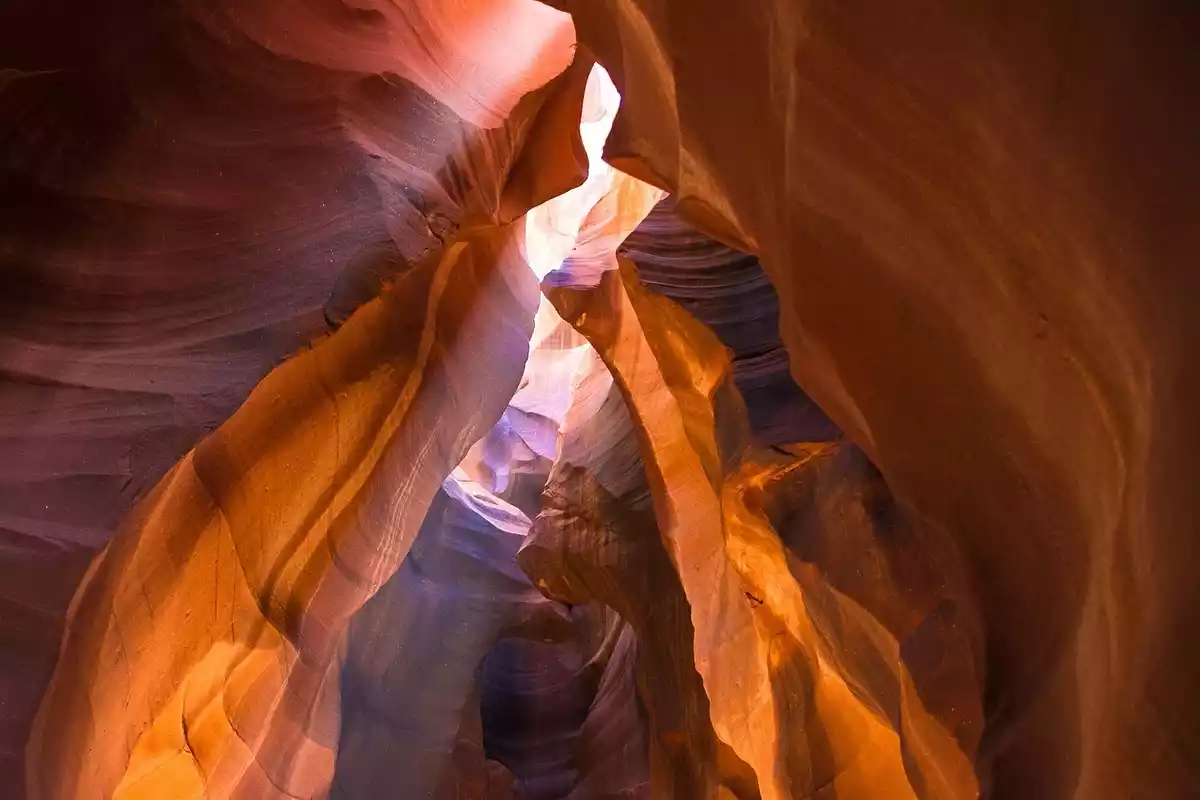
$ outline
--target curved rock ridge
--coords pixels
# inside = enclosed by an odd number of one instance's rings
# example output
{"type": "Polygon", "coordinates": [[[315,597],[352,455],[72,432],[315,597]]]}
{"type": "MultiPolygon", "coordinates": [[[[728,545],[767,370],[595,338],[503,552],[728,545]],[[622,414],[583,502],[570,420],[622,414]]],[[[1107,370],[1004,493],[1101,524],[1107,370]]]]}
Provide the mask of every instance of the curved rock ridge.
{"type": "Polygon", "coordinates": [[[163,797],[203,791],[215,796],[310,797],[329,785],[338,736],[337,677],[347,621],[399,567],[444,476],[503,411],[505,397],[515,391],[532,331],[537,288],[515,242],[520,226],[511,225],[461,241],[413,270],[357,313],[334,335],[270,373],[228,422],[197,446],[141,504],[120,535],[95,562],[75,600],[58,670],[42,704],[30,747],[30,794],[35,797],[163,797]]]}
{"type": "MultiPolygon", "coordinates": [[[[506,400],[532,419],[539,400],[516,383],[535,331],[534,274],[527,260],[537,233],[522,217],[507,225],[476,221],[443,251],[404,272],[378,297],[352,313],[333,335],[270,373],[226,424],[194,448],[141,504],[117,540],[95,561],[74,601],[58,669],[41,707],[28,752],[30,794],[36,797],[144,797],[201,792],[219,796],[291,797],[324,794],[331,781],[339,734],[339,673],[347,650],[346,624],[402,563],[439,483],[504,412],[506,400]],[[79,724],[86,712],[94,724],[79,724]]],[[[637,213],[579,215],[590,234],[636,224],[662,193],[647,189],[637,213]]],[[[455,686],[466,689],[474,669],[464,657],[455,686]]],[[[546,432],[524,438],[547,456],[546,432]]],[[[602,191],[621,192],[622,181],[608,176],[602,191]]],[[[588,93],[575,95],[588,123],[588,93]]],[[[505,489],[492,469],[492,491],[505,489]]],[[[352,768],[338,786],[353,784],[352,768]]],[[[579,202],[567,195],[550,203],[579,202]]]]}
{"type": "Polygon", "coordinates": [[[193,450],[141,505],[122,535],[98,558],[76,598],[59,668],[42,706],[29,750],[30,792],[34,797],[145,797],[202,791],[220,796],[310,796],[329,787],[339,734],[337,685],[347,622],[401,564],[439,483],[486,432],[516,392],[534,328],[536,282],[525,260],[527,227],[523,218],[504,226],[476,224],[442,252],[405,272],[381,296],[353,313],[332,336],[269,374],[232,418],[193,450]],[[77,724],[86,707],[95,721],[90,729],[77,724]],[[237,570],[222,582],[224,562],[237,570]]]}
{"type": "Polygon", "coordinates": [[[738,798],[757,797],[753,779],[747,781],[744,766],[736,759],[718,759],[719,746],[709,720],[708,699],[694,665],[689,605],[655,525],[650,493],[626,402],[598,357],[577,395],[582,403],[567,414],[562,450],[543,494],[542,510],[518,556],[519,563],[544,593],[569,603],[599,602],[615,610],[628,624],[637,641],[635,673],[638,700],[647,718],[650,797],[716,797],[721,786],[732,787],[738,798]],[[587,407],[597,395],[603,403],[595,411],[587,407]]]}
{"type": "Polygon", "coordinates": [[[1189,366],[1200,337],[1193,308],[1200,295],[1190,214],[1200,176],[1200,113],[1190,98],[1199,73],[1192,46],[1200,20],[1188,3],[1113,2],[979,7],[940,2],[882,8],[873,3],[775,0],[748,12],[736,3],[645,0],[565,1],[581,40],[610,71],[624,100],[605,151],[613,164],[673,192],[682,216],[712,236],[758,256],[781,298],[781,329],[795,379],[880,469],[900,503],[921,526],[940,531],[962,552],[986,637],[985,725],[977,765],[983,793],[997,797],[1193,796],[1198,789],[1194,711],[1200,704],[1196,659],[1183,633],[1195,620],[1196,494],[1189,488],[1200,446],[1194,411],[1200,390],[1189,366]]]}
{"type": "Polygon", "coordinates": [[[422,88],[471,125],[490,128],[502,125],[525,93],[550,81],[571,63],[575,37],[570,17],[547,6],[527,0],[411,0],[401,3],[384,0],[333,1],[311,0],[285,4],[274,0],[239,1],[223,0],[186,0],[192,14],[212,29],[234,28],[268,51],[336,71],[374,75],[397,75],[422,88]]]}
{"type": "Polygon", "coordinates": [[[800,441],[826,441],[839,438],[842,433],[796,385],[789,371],[787,354],[779,335],[779,297],[755,257],[717,242],[682,219],[673,198],[663,199],[622,245],[619,252],[637,265],[640,281],[648,288],[676,302],[715,333],[732,354],[734,380],[747,405],[751,427],[758,440],[768,444],[784,444],[800,441]]]}
{"type": "MultiPolygon", "coordinates": [[[[750,768],[763,799],[811,795],[828,787],[847,797],[964,797],[978,793],[972,762],[978,735],[979,682],[968,631],[954,625],[932,625],[945,639],[939,643],[966,667],[950,691],[955,718],[948,724],[927,709],[895,634],[851,597],[840,594],[821,574],[822,564],[793,574],[787,549],[767,518],[767,509],[779,503],[771,485],[803,475],[811,454],[786,459],[751,446],[741,400],[730,380],[729,358],[714,335],[677,307],[641,288],[628,261],[619,273],[607,272],[596,289],[550,289],[558,311],[587,337],[610,370],[628,405],[644,460],[660,537],[690,609],[694,663],[708,698],[712,727],[717,739],[750,768]]],[[[912,600],[912,587],[904,584],[868,599],[912,600]]],[[[915,577],[930,554],[898,546],[900,558],[916,562],[915,577]]],[[[922,623],[935,609],[917,606],[905,624],[922,623]]],[[[870,522],[864,545],[879,550],[870,522]]],[[[951,591],[950,608],[959,610],[962,598],[951,591]]],[[[926,570],[938,582],[944,573],[934,565],[926,570]]]]}
{"type": "MultiPolygon", "coordinates": [[[[628,273],[624,283],[639,301],[621,304],[604,295],[612,286],[583,291],[548,289],[560,309],[569,309],[610,366],[595,357],[575,392],[582,405],[564,418],[562,446],[520,563],[545,593],[570,603],[599,601],[621,613],[639,639],[637,670],[639,700],[648,713],[652,796],[794,796],[834,784],[842,796],[969,796],[977,791],[970,770],[981,732],[982,642],[957,555],[943,537],[910,525],[861,451],[844,443],[819,441],[760,451],[747,437],[739,399],[729,386],[733,371],[717,342],[681,309],[652,296],[628,273]],[[686,533],[676,543],[660,537],[641,457],[658,463],[693,444],[687,439],[654,445],[652,430],[670,434],[672,413],[662,411],[665,390],[684,395],[679,407],[699,414],[706,402],[727,470],[719,500],[730,569],[739,570],[742,589],[735,602],[781,618],[766,626],[773,647],[790,624],[797,650],[788,659],[768,658],[761,689],[771,694],[779,727],[762,735],[787,770],[782,787],[759,788],[760,776],[712,728],[710,701],[718,714],[741,709],[756,689],[743,686],[711,701],[694,665],[730,655],[695,652],[692,607],[666,548],[696,548],[697,516],[666,515],[686,533]],[[814,697],[812,683],[832,680],[821,671],[833,671],[866,705],[867,727],[877,718],[900,734],[890,745],[876,741],[856,751],[853,734],[846,738],[844,712],[826,698],[823,708],[793,708],[796,697],[814,697]],[[892,757],[891,789],[879,774],[853,775],[859,760],[873,766],[892,757]],[[692,394],[699,373],[717,376],[707,400],[692,394]],[[825,726],[842,729],[842,752],[828,749],[825,726]],[[625,381],[636,380],[646,391],[634,396],[625,381]],[[632,422],[626,402],[635,414],[658,414],[632,422]]],[[[662,204],[626,243],[625,252],[669,253],[687,226],[664,215],[662,204]]],[[[747,259],[691,231],[691,248],[709,256],[679,261],[685,268],[721,268],[747,259]]],[[[717,329],[739,344],[759,329],[752,314],[727,311],[717,329]]],[[[709,641],[724,642],[739,635],[736,607],[696,621],[720,629],[709,641]]],[[[667,486],[665,504],[706,476],[677,474],[667,486]]],[[[702,314],[706,310],[702,285],[690,299],[702,314]]],[[[699,423],[683,411],[684,430],[695,431],[699,423]]],[[[745,677],[754,668],[726,670],[745,677]]],[[[659,288],[680,290],[680,282],[659,288]]]]}
{"type": "Polygon", "coordinates": [[[409,555],[394,576],[352,618],[340,674],[342,717],[331,797],[488,797],[497,792],[534,800],[574,797],[641,796],[648,779],[642,721],[635,698],[632,666],[638,648],[631,629],[616,615],[580,600],[568,608],[543,598],[517,567],[516,552],[530,530],[529,514],[536,513],[566,415],[591,428],[590,414],[598,410],[590,391],[606,373],[585,339],[564,323],[544,296],[536,314],[525,371],[501,418],[444,481],[409,555]]]}
{"type": "Polygon", "coordinates": [[[0,666],[0,783],[20,787],[31,721],[55,662],[67,608],[89,562],[111,539],[120,519],[201,439],[228,418],[270,368],[306,347],[401,274],[449,241],[463,219],[507,222],[577,182],[583,155],[575,132],[583,86],[567,76],[537,91],[572,59],[570,19],[535,2],[477,5],[477,11],[500,12],[488,29],[528,45],[519,59],[477,44],[463,50],[464,5],[429,4],[401,21],[393,4],[385,18],[342,3],[117,2],[102,8],[57,1],[4,4],[0,14],[0,255],[4,261],[0,335],[0,623],[6,647],[0,666]],[[368,73],[329,65],[321,14],[335,6],[361,23],[341,43],[408,36],[410,50],[392,52],[392,72],[368,73]],[[433,26],[445,48],[414,41],[433,26]],[[260,23],[290,16],[292,21],[274,33],[260,23]]]}
{"type": "Polygon", "coordinates": [[[1182,798],[1200,795],[1196,615],[1197,342],[1196,208],[1200,13],[1178,0],[986,4],[676,0],[119,0],[11,0],[0,13],[0,785],[31,798],[650,798],[1182,798]]]}
{"type": "Polygon", "coordinates": [[[489,654],[481,674],[484,742],[488,755],[501,761],[517,776],[522,792],[530,800],[553,800],[560,798],[644,797],[648,774],[643,727],[634,691],[632,659],[637,649],[629,628],[616,614],[595,604],[573,608],[573,635],[561,643],[549,643],[514,637],[503,638],[489,654]]]}
{"type": "MultiPolygon", "coordinates": [[[[330,797],[486,797],[485,788],[496,782],[496,769],[486,762],[478,680],[486,656],[501,638],[522,637],[537,641],[567,641],[576,628],[567,610],[543,598],[516,567],[515,552],[525,537],[485,523],[479,515],[442,493],[431,506],[409,555],[396,573],[350,622],[345,657],[341,671],[342,714],[335,775],[330,797]]],[[[510,775],[506,789],[516,791],[516,778],[510,775]]]]}

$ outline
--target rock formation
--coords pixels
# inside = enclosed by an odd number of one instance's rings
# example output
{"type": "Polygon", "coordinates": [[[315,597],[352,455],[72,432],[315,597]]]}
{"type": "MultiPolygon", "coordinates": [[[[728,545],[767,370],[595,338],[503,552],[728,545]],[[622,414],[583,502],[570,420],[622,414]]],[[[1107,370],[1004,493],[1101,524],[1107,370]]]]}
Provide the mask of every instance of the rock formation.
{"type": "Polygon", "coordinates": [[[1200,794],[1195,608],[1197,389],[1193,212],[1200,178],[1196,8],[1175,0],[982,4],[678,0],[126,0],[96,8],[73,0],[13,1],[0,10],[0,307],[0,794],[17,798],[413,798],[511,800],[878,798],[1186,798],[1200,794]]]}

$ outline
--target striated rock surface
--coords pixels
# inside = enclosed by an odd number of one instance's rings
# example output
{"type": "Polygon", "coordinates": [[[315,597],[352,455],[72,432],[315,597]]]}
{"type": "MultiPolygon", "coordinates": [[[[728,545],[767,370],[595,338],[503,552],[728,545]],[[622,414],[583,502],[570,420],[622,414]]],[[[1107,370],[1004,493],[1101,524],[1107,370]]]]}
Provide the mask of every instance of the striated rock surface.
{"type": "Polygon", "coordinates": [[[332,797],[475,797],[494,782],[486,762],[477,678],[487,654],[502,636],[523,636],[539,641],[568,639],[573,627],[566,611],[541,597],[515,566],[515,552],[524,537],[495,528],[444,494],[432,504],[408,557],[397,572],[351,621],[341,673],[342,713],[332,797]]]}
{"type": "Polygon", "coordinates": [[[649,290],[675,301],[692,316],[710,328],[731,352],[734,382],[745,401],[752,432],[764,444],[783,444],[801,441],[826,441],[840,438],[841,433],[818,406],[801,391],[789,373],[787,354],[779,335],[779,298],[756,257],[723,244],[702,233],[681,218],[673,197],[660,202],[622,244],[620,252],[637,266],[639,279],[649,290]]]}
{"type": "Polygon", "coordinates": [[[882,9],[874,3],[772,2],[748,11],[732,4],[613,1],[569,4],[582,40],[610,70],[625,99],[606,151],[615,165],[673,191],[683,216],[715,236],[758,255],[781,296],[781,328],[795,379],[880,469],[901,504],[924,526],[944,532],[962,552],[986,634],[985,728],[977,767],[985,792],[997,797],[1191,796],[1196,790],[1194,715],[1200,688],[1186,632],[1195,617],[1196,502],[1187,482],[1195,471],[1197,386],[1186,365],[1196,348],[1194,238],[1188,221],[1200,168],[1194,144],[1200,124],[1191,96],[1198,72],[1191,46],[1199,20],[1190,4],[1122,2],[981,8],[936,2],[882,9]]]}
{"type": "Polygon", "coordinates": [[[338,736],[337,673],[347,620],[378,590],[403,560],[444,476],[502,411],[505,396],[515,390],[532,332],[535,286],[513,238],[519,227],[513,224],[456,244],[412,271],[325,341],[270,373],[229,421],[195,448],[138,508],[118,537],[94,564],[75,600],[61,664],[43,702],[30,746],[31,794],[48,797],[126,797],[182,795],[201,790],[229,796],[305,796],[328,786],[338,736]]]}
{"type": "Polygon", "coordinates": [[[562,103],[556,86],[519,103],[521,96],[555,76],[572,59],[570,19],[535,2],[476,6],[491,15],[490,34],[523,44],[525,60],[495,59],[497,43],[463,42],[464,4],[376,11],[328,3],[120,2],[101,8],[63,0],[37,4],[20,0],[0,8],[0,249],[4,284],[0,296],[0,522],[0,783],[20,787],[30,723],[54,664],[68,604],[91,558],[110,540],[119,520],[195,443],[222,424],[270,369],[323,334],[390,280],[444,245],[464,218],[493,215],[504,222],[573,183],[578,164],[540,155],[535,170],[519,156],[526,137],[554,138],[554,116],[534,113],[562,103]],[[388,71],[329,61],[330,24],[343,33],[333,49],[407,36],[407,47],[384,53],[388,71]]]}
{"type": "Polygon", "coordinates": [[[1196,8],[1177,0],[983,4],[677,0],[125,0],[95,8],[73,0],[11,0],[0,11],[0,787],[16,798],[333,797],[494,798],[1185,798],[1199,794],[1195,628],[1197,388],[1193,210],[1200,177],[1196,8]]]}
{"type": "Polygon", "coordinates": [[[716,797],[722,783],[733,788],[737,797],[758,796],[738,758],[718,758],[719,747],[709,719],[708,702],[692,656],[693,632],[687,600],[658,532],[642,462],[626,403],[599,358],[577,390],[579,401],[565,421],[562,452],[549,479],[542,503],[543,509],[517,559],[544,592],[570,603],[601,602],[621,615],[637,638],[636,677],[638,700],[646,712],[649,736],[650,797],[716,797]],[[602,404],[594,410],[597,396],[602,404]]]}
{"type": "MultiPolygon", "coordinates": [[[[926,710],[893,636],[857,603],[837,597],[818,576],[792,575],[786,550],[765,516],[773,484],[804,468],[808,458],[784,460],[747,446],[744,407],[729,380],[729,362],[716,338],[677,307],[644,291],[627,263],[621,274],[608,272],[594,290],[556,289],[550,294],[563,316],[588,336],[626,398],[643,455],[661,537],[690,609],[694,663],[709,700],[709,714],[716,737],[754,772],[762,798],[802,796],[828,790],[849,796],[960,797],[976,793],[971,761],[974,740],[962,748],[943,724],[926,710]]],[[[980,690],[970,671],[955,693],[968,717],[980,690]]],[[[948,651],[964,649],[951,640],[948,651]]]]}

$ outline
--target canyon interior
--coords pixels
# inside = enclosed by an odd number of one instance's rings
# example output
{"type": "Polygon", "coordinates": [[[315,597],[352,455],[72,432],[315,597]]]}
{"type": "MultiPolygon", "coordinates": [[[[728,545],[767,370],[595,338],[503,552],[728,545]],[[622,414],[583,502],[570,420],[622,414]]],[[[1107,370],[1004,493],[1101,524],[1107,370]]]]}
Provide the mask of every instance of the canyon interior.
{"type": "Polygon", "coordinates": [[[1186,800],[1200,796],[1200,378],[1200,6],[1191,0],[891,0],[6,0],[0,7],[0,798],[11,800],[333,799],[458,800],[1186,800]]]}

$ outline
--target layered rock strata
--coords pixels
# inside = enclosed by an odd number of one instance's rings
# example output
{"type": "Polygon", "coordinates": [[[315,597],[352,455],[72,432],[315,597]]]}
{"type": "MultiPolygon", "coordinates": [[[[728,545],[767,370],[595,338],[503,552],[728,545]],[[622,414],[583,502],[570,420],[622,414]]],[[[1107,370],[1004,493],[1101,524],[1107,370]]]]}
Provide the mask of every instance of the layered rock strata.
{"type": "Polygon", "coordinates": [[[776,0],[752,8],[706,0],[432,2],[125,0],[103,10],[18,0],[0,13],[0,113],[15,122],[0,139],[0,252],[13,279],[2,302],[0,462],[0,780],[38,797],[355,797],[388,790],[503,797],[1191,797],[1197,790],[1192,716],[1200,691],[1188,634],[1194,607],[1196,384],[1188,368],[1197,340],[1190,208],[1198,177],[1193,8],[1173,2],[1002,8],[776,0]],[[441,695],[409,701],[422,660],[445,654],[441,695]],[[627,244],[620,268],[614,251],[666,190],[674,196],[627,244]],[[62,654],[31,737],[28,726],[60,645],[62,654]],[[447,633],[427,615],[453,610],[467,628],[447,633]],[[550,325],[535,284],[576,330],[550,325]],[[615,86],[594,76],[592,57],[610,69],[615,86]],[[418,580],[422,558],[444,571],[418,580]]]}

